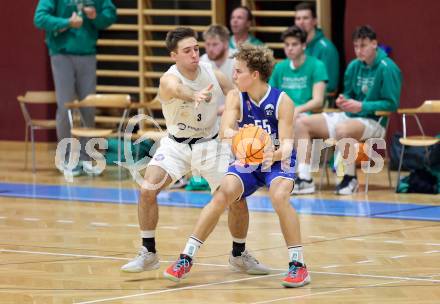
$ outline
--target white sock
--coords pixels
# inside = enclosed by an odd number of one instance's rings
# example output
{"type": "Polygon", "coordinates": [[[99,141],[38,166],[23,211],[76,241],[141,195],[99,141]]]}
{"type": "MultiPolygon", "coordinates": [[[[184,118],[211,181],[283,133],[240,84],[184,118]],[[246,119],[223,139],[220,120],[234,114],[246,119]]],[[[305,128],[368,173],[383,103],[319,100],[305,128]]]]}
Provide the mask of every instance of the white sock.
{"type": "Polygon", "coordinates": [[[203,243],[202,241],[193,236],[191,236],[188,240],[185,247],[184,251],[182,253],[191,257],[192,258],[194,257],[200,247],[203,243]]]}
{"type": "Polygon", "coordinates": [[[155,230],[148,230],[146,231],[141,231],[141,238],[155,238],[155,230]]]}
{"type": "Polygon", "coordinates": [[[356,165],[355,163],[351,163],[349,164],[345,164],[344,173],[346,175],[355,176],[356,172],[356,165]]]}
{"type": "Polygon", "coordinates": [[[240,239],[233,237],[233,242],[241,244],[246,243],[246,238],[242,239],[240,239]]]}
{"type": "Polygon", "coordinates": [[[299,163],[298,168],[298,174],[299,178],[306,180],[311,180],[311,165],[309,164],[303,163],[299,163]]]}
{"type": "Polygon", "coordinates": [[[299,262],[303,264],[304,264],[303,251],[303,247],[300,245],[296,246],[292,246],[288,247],[289,260],[290,262],[295,261],[299,262]]]}

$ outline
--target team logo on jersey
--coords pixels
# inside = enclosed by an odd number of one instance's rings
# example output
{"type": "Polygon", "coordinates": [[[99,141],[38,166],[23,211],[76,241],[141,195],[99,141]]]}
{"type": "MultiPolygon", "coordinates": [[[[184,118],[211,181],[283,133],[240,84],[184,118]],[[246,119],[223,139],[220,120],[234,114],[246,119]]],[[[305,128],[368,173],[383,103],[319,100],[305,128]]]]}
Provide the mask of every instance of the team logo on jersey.
{"type": "Polygon", "coordinates": [[[274,109],[274,105],[270,104],[269,104],[267,105],[266,105],[264,109],[266,116],[273,116],[275,108],[274,109]]]}
{"type": "Polygon", "coordinates": [[[249,100],[246,100],[248,110],[250,113],[252,109],[251,104],[249,100]]]}
{"type": "Polygon", "coordinates": [[[182,123],[178,123],[177,126],[180,130],[185,130],[187,126],[186,125],[182,123]]]}
{"type": "Polygon", "coordinates": [[[164,160],[165,156],[162,154],[158,154],[153,158],[157,161],[161,161],[164,160]]]}

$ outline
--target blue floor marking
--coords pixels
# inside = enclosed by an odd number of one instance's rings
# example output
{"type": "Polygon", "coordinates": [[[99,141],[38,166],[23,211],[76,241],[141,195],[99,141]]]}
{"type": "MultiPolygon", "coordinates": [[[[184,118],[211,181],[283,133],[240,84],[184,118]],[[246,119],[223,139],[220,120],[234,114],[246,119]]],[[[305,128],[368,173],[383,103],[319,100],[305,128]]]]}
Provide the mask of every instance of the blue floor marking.
{"type": "MultiPolygon", "coordinates": [[[[314,198],[306,198],[292,197],[291,202],[298,212],[304,214],[380,218],[410,220],[435,221],[440,221],[440,206],[407,203],[403,204],[386,202],[371,202],[359,200],[337,200],[314,198]]],[[[7,197],[16,197],[40,199],[47,199],[68,201],[99,202],[125,204],[137,204],[139,194],[138,189],[101,188],[73,186],[26,184],[0,183],[0,196],[7,197]]],[[[168,206],[202,208],[210,200],[211,195],[205,192],[164,191],[158,196],[159,205],[168,206]]],[[[268,197],[261,195],[253,195],[247,199],[250,211],[274,212],[268,197]]]]}

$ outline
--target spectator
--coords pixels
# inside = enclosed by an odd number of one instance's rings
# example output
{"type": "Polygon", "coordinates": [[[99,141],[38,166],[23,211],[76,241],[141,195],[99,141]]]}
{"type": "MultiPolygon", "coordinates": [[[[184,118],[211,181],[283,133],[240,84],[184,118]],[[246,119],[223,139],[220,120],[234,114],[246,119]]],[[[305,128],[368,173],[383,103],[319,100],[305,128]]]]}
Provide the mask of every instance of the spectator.
{"type": "Polygon", "coordinates": [[[231,49],[229,49],[229,36],[230,32],[225,26],[219,25],[211,25],[208,30],[203,33],[203,38],[205,42],[205,49],[206,53],[199,58],[203,62],[207,62],[211,63],[214,68],[219,69],[232,83],[232,78],[234,59],[230,57],[234,51],[231,49]]]}
{"type": "Polygon", "coordinates": [[[264,43],[251,34],[249,32],[253,20],[253,16],[251,11],[248,7],[244,6],[239,6],[233,10],[231,16],[230,21],[230,25],[232,33],[229,42],[229,47],[232,49],[238,49],[239,46],[245,42],[255,45],[262,45],[264,43]]]}
{"type": "Polygon", "coordinates": [[[327,92],[337,92],[339,81],[339,55],[337,49],[331,41],[325,37],[321,29],[317,27],[316,11],[314,3],[304,2],[306,3],[301,3],[296,6],[295,25],[299,27],[307,33],[307,46],[305,51],[307,55],[310,55],[315,57],[322,61],[326,67],[328,76],[329,78],[327,86],[327,92]]]}
{"type": "MultiPolygon", "coordinates": [[[[40,0],[35,11],[34,22],[35,26],[46,31],[46,41],[49,51],[57,101],[56,126],[58,140],[71,137],[67,110],[63,105],[76,99],[81,100],[90,94],[95,93],[96,87],[96,44],[98,36],[98,31],[107,28],[116,21],[116,9],[111,0],[80,0],[76,1],[50,0],[40,0]]],[[[94,109],[81,109],[82,122],[89,127],[94,127],[94,109]]],[[[87,159],[85,151],[85,139],[81,139],[80,161],[87,159]]],[[[82,162],[72,170],[71,175],[76,176],[80,175],[82,171],[82,162]]],[[[92,166],[83,169],[93,174],[92,166]]],[[[66,170],[64,162],[58,167],[66,170]]]]}
{"type": "MultiPolygon", "coordinates": [[[[344,79],[344,93],[337,98],[336,105],[344,112],[316,114],[306,117],[300,117],[296,124],[296,137],[302,139],[321,138],[334,138],[338,140],[344,138],[352,138],[356,140],[365,140],[371,138],[383,138],[385,131],[386,120],[382,125],[378,123],[378,118],[375,114],[376,111],[394,111],[398,108],[401,90],[401,73],[398,67],[378,46],[376,34],[370,26],[360,26],[354,32],[352,36],[356,58],[348,65],[344,79]]],[[[313,193],[315,188],[310,171],[310,142],[308,143],[305,163],[299,163],[298,176],[295,187],[294,193],[301,194],[313,193]]],[[[345,166],[343,179],[336,187],[336,193],[340,195],[348,195],[354,193],[358,187],[358,183],[355,172],[355,162],[345,166]]]]}
{"type": "Polygon", "coordinates": [[[284,43],[284,50],[287,58],[276,64],[270,79],[269,84],[285,92],[293,101],[295,105],[295,111],[296,115],[303,113],[307,113],[313,110],[320,109],[323,105],[326,83],[328,79],[326,68],[321,61],[311,56],[305,54],[306,40],[307,34],[297,26],[292,26],[284,31],[281,37],[284,43]]]}

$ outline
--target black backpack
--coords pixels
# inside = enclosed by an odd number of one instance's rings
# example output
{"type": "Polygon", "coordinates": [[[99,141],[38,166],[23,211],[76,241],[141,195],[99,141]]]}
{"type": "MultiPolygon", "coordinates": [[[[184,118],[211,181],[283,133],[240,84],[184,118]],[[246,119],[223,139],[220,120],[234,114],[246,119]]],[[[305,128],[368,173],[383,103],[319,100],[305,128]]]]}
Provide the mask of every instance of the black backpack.
{"type": "Polygon", "coordinates": [[[424,169],[418,169],[411,171],[411,172],[408,178],[408,189],[407,193],[416,193],[435,194],[439,193],[438,185],[438,181],[437,177],[427,170],[423,168],[424,169]]]}

